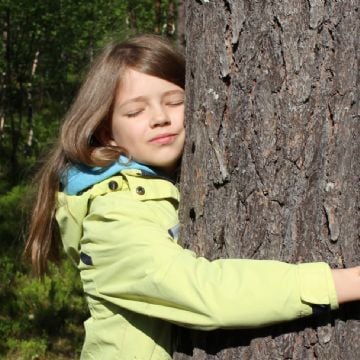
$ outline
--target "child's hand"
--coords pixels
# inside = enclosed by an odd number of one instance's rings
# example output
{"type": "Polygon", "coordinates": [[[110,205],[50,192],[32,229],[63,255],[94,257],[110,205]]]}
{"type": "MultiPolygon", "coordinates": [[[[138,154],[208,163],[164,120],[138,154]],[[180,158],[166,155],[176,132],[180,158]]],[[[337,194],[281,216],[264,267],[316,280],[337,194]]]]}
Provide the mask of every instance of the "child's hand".
{"type": "Polygon", "coordinates": [[[353,301],[360,300],[360,266],[356,266],[358,267],[354,267],[346,269],[333,269],[332,272],[333,277],[338,300],[339,304],[341,303],[353,301]]]}

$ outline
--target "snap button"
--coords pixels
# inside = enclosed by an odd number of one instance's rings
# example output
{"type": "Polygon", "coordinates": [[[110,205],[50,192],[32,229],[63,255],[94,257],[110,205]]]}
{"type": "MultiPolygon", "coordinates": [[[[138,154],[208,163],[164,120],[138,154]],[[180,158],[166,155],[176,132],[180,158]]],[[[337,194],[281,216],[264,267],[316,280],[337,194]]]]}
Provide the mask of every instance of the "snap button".
{"type": "Polygon", "coordinates": [[[142,186],[138,186],[136,189],[136,193],[139,195],[143,195],[145,194],[145,190],[142,186]]]}
{"type": "Polygon", "coordinates": [[[115,191],[118,187],[118,183],[115,181],[110,181],[108,184],[109,189],[113,191],[115,191]]]}

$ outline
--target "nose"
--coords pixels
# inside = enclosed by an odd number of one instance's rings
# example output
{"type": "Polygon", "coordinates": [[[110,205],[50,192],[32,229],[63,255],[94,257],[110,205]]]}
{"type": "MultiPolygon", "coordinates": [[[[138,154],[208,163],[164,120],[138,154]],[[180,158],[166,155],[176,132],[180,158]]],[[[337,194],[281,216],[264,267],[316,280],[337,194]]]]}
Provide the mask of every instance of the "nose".
{"type": "Polygon", "coordinates": [[[150,126],[152,127],[163,126],[170,123],[170,119],[165,109],[162,105],[159,105],[154,107],[151,115],[150,122],[150,126]]]}

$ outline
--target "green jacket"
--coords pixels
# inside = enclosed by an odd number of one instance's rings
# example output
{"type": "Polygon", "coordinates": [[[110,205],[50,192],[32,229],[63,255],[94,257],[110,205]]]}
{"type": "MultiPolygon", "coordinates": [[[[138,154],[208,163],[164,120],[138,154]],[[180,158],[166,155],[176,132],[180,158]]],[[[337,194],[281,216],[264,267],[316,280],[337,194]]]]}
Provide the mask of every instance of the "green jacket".
{"type": "Polygon", "coordinates": [[[263,326],[309,315],[313,312],[313,304],[329,305],[333,309],[337,307],[336,295],[329,266],[324,263],[294,265],[275,261],[261,260],[225,259],[209,261],[178,245],[177,238],[179,194],[177,189],[170,181],[152,176],[143,176],[140,170],[127,170],[97,184],[81,195],[66,195],[60,192],[56,217],[60,228],[64,247],[79,269],[91,316],[85,323],[86,336],[81,359],[133,359],[150,360],[171,359],[176,339],[173,332],[173,324],[204,330],[219,328],[247,328],[263,326]]]}

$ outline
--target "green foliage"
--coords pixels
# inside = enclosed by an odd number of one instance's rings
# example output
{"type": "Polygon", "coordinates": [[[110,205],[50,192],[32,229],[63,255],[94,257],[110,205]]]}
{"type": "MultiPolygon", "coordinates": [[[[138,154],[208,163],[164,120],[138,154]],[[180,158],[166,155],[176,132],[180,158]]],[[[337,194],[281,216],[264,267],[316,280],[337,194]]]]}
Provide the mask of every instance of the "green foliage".
{"type": "Polygon", "coordinates": [[[40,338],[40,339],[21,340],[19,341],[11,338],[7,341],[7,345],[9,349],[7,356],[7,359],[26,360],[32,360],[45,358],[46,350],[47,347],[46,340],[40,338]]]}
{"type": "Polygon", "coordinates": [[[79,296],[81,293],[81,288],[78,273],[73,265],[68,261],[64,261],[61,267],[51,266],[51,277],[47,276],[41,281],[34,279],[29,279],[28,275],[24,274],[18,273],[15,280],[16,286],[18,290],[16,304],[17,308],[27,315],[28,322],[24,319],[24,323],[28,323],[31,329],[35,323],[35,328],[44,329],[50,334],[59,332],[59,328],[63,322],[63,315],[81,314],[82,318],[86,313],[86,305],[83,298],[79,296]]]}
{"type": "Polygon", "coordinates": [[[12,188],[6,193],[0,197],[0,226],[1,244],[2,246],[6,245],[13,248],[19,242],[20,236],[19,220],[20,220],[24,217],[21,204],[22,200],[25,195],[27,191],[27,186],[17,185],[12,188]]]}
{"type": "Polygon", "coordinates": [[[79,351],[84,336],[82,327],[82,323],[88,315],[87,308],[81,287],[77,270],[70,261],[64,260],[61,267],[53,265],[51,269],[51,276],[47,276],[41,281],[19,271],[14,274],[16,266],[10,258],[2,256],[1,261],[1,280],[5,280],[1,290],[1,302],[6,305],[0,311],[0,338],[9,340],[0,347],[0,353],[8,353],[10,357],[15,351],[18,357],[26,359],[36,355],[42,357],[45,353],[62,352],[64,356],[74,356],[79,351]],[[21,346],[14,346],[15,342],[20,342],[21,346]],[[56,347],[61,344],[60,348],[56,347]]]}
{"type": "Polygon", "coordinates": [[[17,1],[0,1],[0,10],[4,17],[2,33],[5,41],[2,42],[0,64],[2,77],[0,82],[4,85],[1,97],[4,124],[3,133],[0,139],[0,173],[11,176],[10,183],[14,184],[23,178],[20,169],[30,164],[26,160],[32,156],[31,162],[35,161],[41,150],[43,142],[47,140],[49,135],[53,137],[64,113],[69,106],[82,78],[83,71],[98,49],[112,36],[126,33],[125,22],[126,8],[122,1],[113,0],[89,2],[64,0],[60,2],[52,1],[30,2],[26,0],[17,1]]]}

